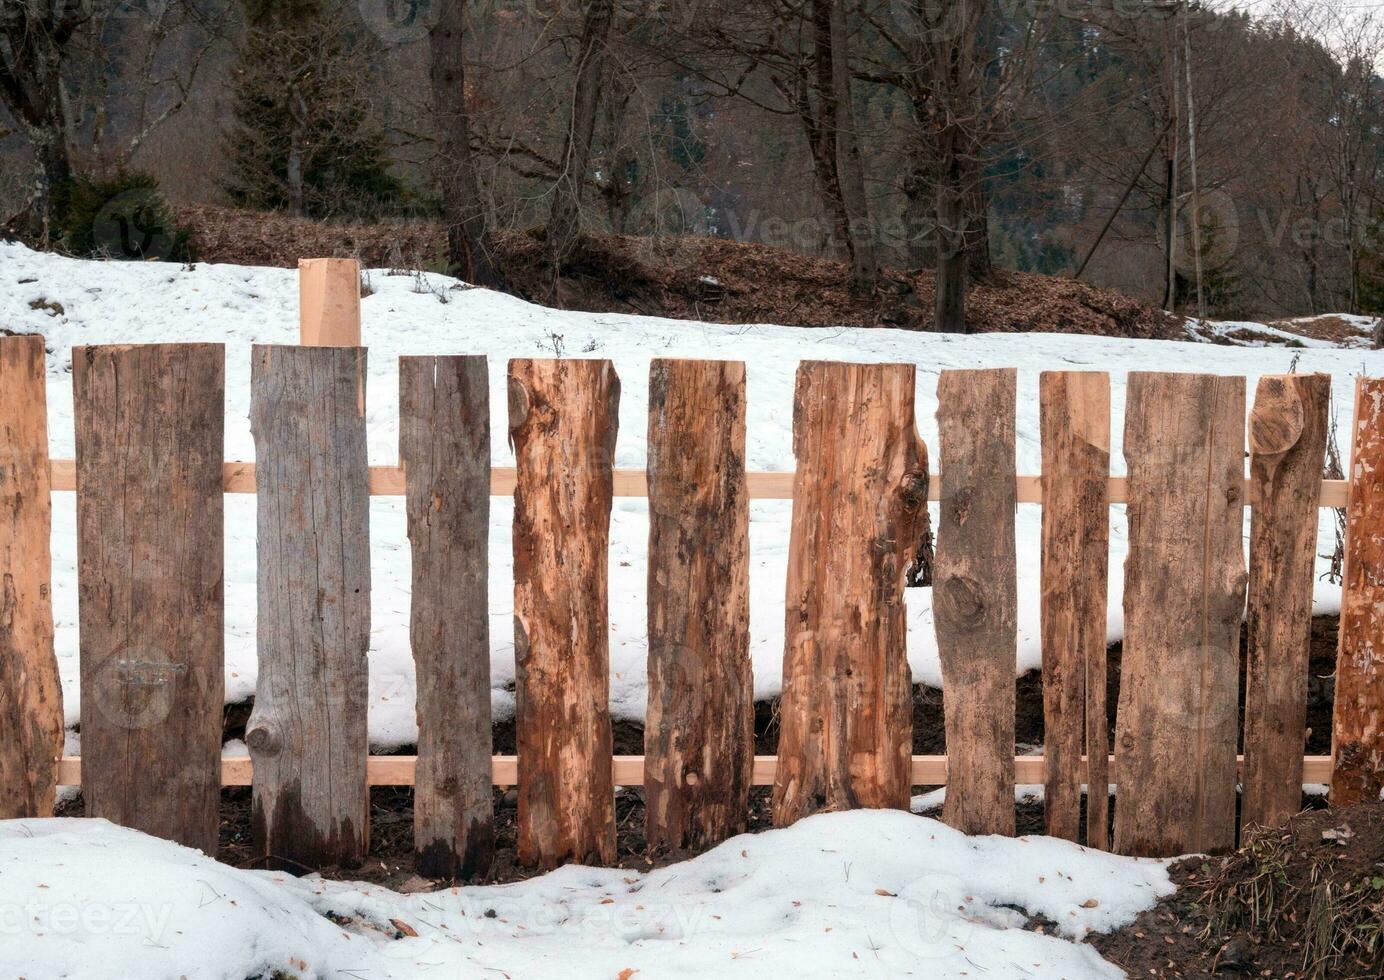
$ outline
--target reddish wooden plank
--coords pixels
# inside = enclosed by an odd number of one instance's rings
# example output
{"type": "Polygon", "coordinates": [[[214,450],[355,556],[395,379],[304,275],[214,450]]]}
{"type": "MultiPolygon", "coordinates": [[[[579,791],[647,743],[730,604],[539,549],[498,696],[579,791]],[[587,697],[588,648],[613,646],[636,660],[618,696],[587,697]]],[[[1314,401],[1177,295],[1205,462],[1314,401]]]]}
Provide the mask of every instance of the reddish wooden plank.
{"type": "Polygon", "coordinates": [[[1350,462],[1345,558],[1333,722],[1333,770],[1330,799],[1336,806],[1379,799],[1384,788],[1384,378],[1358,378],[1356,383],[1353,438],[1350,462]]]}
{"type": "Polygon", "coordinates": [[[1016,372],[1011,369],[942,371],[938,386],[938,419],[940,440],[941,500],[934,577],[934,621],[941,663],[949,777],[943,820],[966,833],[1013,834],[1015,830],[1014,792],[1015,686],[1017,648],[1016,511],[1015,456],[1016,372]]]}
{"type": "Polygon", "coordinates": [[[1108,374],[1095,372],[1044,372],[1040,379],[1040,408],[1043,463],[1041,632],[1044,694],[1045,816],[1047,834],[1077,841],[1081,816],[1081,785],[1087,783],[1087,841],[1092,847],[1108,848],[1108,731],[1106,717],[1106,655],[1109,519],[1110,384],[1108,374]],[[1082,765],[1083,752],[1090,756],[1090,766],[1082,765]]]}
{"type": "Polygon", "coordinates": [[[646,840],[652,848],[705,848],[746,830],[754,751],[752,674],[749,650],[748,561],[748,498],[745,480],[745,366],[740,362],[654,359],[650,369],[648,468],[650,530],[648,578],[648,706],[645,730],[646,840]]]}
{"type": "Polygon", "coordinates": [[[488,872],[493,858],[494,839],[491,773],[491,703],[488,583],[490,446],[487,366],[486,357],[400,357],[400,460],[406,474],[408,534],[412,552],[411,641],[417,676],[418,763],[414,795],[415,845],[419,873],[432,878],[465,878],[488,872]]]}
{"type": "Polygon", "coordinates": [[[1115,849],[1121,853],[1154,856],[1227,850],[1235,844],[1238,642],[1245,595],[1243,543],[1245,394],[1243,378],[1136,372],[1128,378],[1124,448],[1129,474],[1129,553],[1125,573],[1125,631],[1116,748],[1119,791],[1115,811],[1115,849]]]}
{"type": "Polygon", "coordinates": [[[222,459],[224,455],[225,351],[219,343],[81,347],[72,350],[76,441],[82,752],[87,764],[82,788],[88,814],[215,853],[218,841],[224,664],[222,459]]]}
{"type": "Polygon", "coordinates": [[[1318,508],[1328,425],[1330,377],[1323,374],[1262,377],[1259,381],[1249,426],[1252,522],[1247,619],[1247,644],[1241,826],[1280,826],[1300,810],[1302,798],[1302,763],[1306,732],[1307,689],[1318,508]]]}
{"type": "Polygon", "coordinates": [[[614,448],[618,423],[619,381],[609,360],[513,360],[509,364],[510,438],[517,461],[513,538],[515,587],[516,731],[518,761],[518,852],[520,863],[550,868],[567,861],[610,864],[615,858],[614,800],[611,774],[612,734],[609,714],[608,543],[614,448]]]}
{"type": "Polygon", "coordinates": [[[252,353],[251,424],[257,459],[258,581],[258,684],[246,739],[254,764],[252,827],[256,856],[270,867],[299,872],[329,865],[357,866],[369,848],[369,804],[366,780],[368,678],[366,659],[370,626],[369,496],[364,414],[365,349],[345,347],[288,347],[256,345],[252,353]]]}
{"type": "Polygon", "coordinates": [[[803,362],[798,369],[794,408],[794,450],[797,461],[787,583],[784,672],[777,770],[773,796],[774,822],[781,827],[817,810],[863,807],[907,807],[910,792],[911,680],[907,659],[903,576],[927,521],[927,454],[916,430],[914,407],[915,371],[913,365],[803,362]]]}
{"type": "Polygon", "coordinates": [[[57,780],[55,762],[63,748],[63,700],[53,640],[50,540],[51,516],[45,378],[45,350],[42,336],[0,337],[0,819],[51,816],[57,780]]]}

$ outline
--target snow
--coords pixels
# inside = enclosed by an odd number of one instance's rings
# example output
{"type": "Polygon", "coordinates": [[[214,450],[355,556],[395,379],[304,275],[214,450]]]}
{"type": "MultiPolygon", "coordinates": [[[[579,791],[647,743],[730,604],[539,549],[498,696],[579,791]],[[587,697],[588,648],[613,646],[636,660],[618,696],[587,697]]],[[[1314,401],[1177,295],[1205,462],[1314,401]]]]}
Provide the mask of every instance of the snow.
{"type": "MultiPolygon", "coordinates": [[[[1348,429],[1353,375],[1384,370],[1384,355],[1359,349],[1250,347],[1044,334],[939,335],[886,329],[806,329],[765,325],[725,325],[553,310],[437,276],[393,275],[373,269],[362,306],[368,355],[367,420],[371,463],[397,462],[397,357],[404,354],[483,353],[490,358],[493,464],[513,466],[505,429],[505,370],[510,357],[566,356],[611,358],[622,380],[617,467],[644,467],[648,365],[652,357],[729,358],[747,362],[747,466],[752,470],[792,470],[791,423],[794,372],[800,359],[913,362],[918,367],[918,425],[936,460],[936,378],[942,368],[1018,366],[1018,472],[1039,472],[1038,373],[1045,369],[1109,370],[1112,380],[1112,469],[1124,473],[1120,446],[1126,372],[1137,370],[1187,370],[1247,376],[1247,403],[1259,374],[1286,372],[1296,356],[1298,371],[1330,371],[1342,430],[1348,429]]],[[[56,458],[74,455],[69,348],[94,343],[217,341],[227,344],[226,459],[251,460],[255,454],[248,423],[250,344],[297,342],[297,271],[203,264],[190,271],[175,265],[78,261],[0,243],[0,325],[18,332],[43,332],[48,340],[50,450],[56,458]]],[[[388,750],[415,741],[414,672],[408,643],[409,563],[402,498],[374,498],[371,503],[372,601],[370,734],[373,747],[388,750]]],[[[611,706],[616,717],[642,719],[645,708],[645,566],[648,504],[640,498],[617,498],[612,517],[610,559],[611,706]]],[[[784,590],[791,504],[788,500],[751,502],[751,643],[757,699],[781,690],[784,590]]],[[[226,502],[226,661],[228,702],[252,695],[256,678],[254,496],[235,493],[226,502]]],[[[53,579],[57,643],[69,727],[79,718],[75,501],[69,492],[54,496],[53,579]]],[[[490,595],[493,703],[497,719],[513,713],[511,500],[492,498],[490,595]]],[[[1017,518],[1019,590],[1019,674],[1039,666],[1039,507],[1021,504],[1017,518]]],[[[909,659],[915,682],[941,686],[931,617],[930,589],[908,591],[909,659]]],[[[1110,639],[1122,635],[1121,572],[1128,541],[1122,506],[1111,510],[1110,639]]],[[[1339,589],[1320,582],[1315,600],[1318,613],[1339,609],[1339,589]]],[[[1330,511],[1322,511],[1321,550],[1331,550],[1330,511]]]]}
{"type": "Polygon", "coordinates": [[[1115,978],[1122,974],[1079,941],[1090,932],[1119,928],[1173,890],[1164,862],[1114,856],[1051,838],[968,837],[932,820],[896,811],[859,811],[813,816],[787,829],[735,838],[692,860],[649,872],[571,866],[521,883],[402,895],[380,887],[234,869],[186,848],[97,820],[0,821],[0,974],[37,980],[183,976],[191,980],[240,980],[281,970],[294,977],[445,978],[485,976],[639,977],[680,976],[858,976],[1115,978]],[[1022,928],[1036,914],[1051,922],[1044,935],[1022,928]]]}

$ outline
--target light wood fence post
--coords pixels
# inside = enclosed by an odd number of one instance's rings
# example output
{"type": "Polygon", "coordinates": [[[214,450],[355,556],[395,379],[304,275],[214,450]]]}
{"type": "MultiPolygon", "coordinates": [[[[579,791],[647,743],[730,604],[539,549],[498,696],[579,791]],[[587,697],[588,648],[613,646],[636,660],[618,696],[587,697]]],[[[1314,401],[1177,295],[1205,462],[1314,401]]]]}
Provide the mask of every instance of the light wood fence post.
{"type": "Polygon", "coordinates": [[[362,341],[360,298],[360,270],[358,260],[346,258],[312,258],[299,260],[300,310],[300,343],[304,346],[360,346],[362,341]]]}

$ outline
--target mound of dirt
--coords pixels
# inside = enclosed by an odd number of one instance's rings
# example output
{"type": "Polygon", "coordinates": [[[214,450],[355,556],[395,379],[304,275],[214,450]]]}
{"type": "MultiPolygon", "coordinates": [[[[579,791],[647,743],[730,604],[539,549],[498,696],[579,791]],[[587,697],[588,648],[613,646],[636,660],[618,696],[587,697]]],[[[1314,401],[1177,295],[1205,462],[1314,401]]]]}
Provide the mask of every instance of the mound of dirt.
{"type": "Polygon", "coordinates": [[[1186,860],[1173,870],[1180,889],[1121,931],[1091,939],[1103,956],[1135,977],[1206,978],[1240,975],[1257,977],[1347,980],[1384,977],[1384,804],[1374,803],[1301,813],[1284,828],[1252,830],[1240,850],[1224,858],[1186,860]]]}
{"type": "MultiPolygon", "coordinates": [[[[543,260],[542,232],[498,232],[494,242],[509,291],[527,299],[589,312],[631,313],[728,323],[770,323],[811,327],[852,326],[929,330],[934,296],[934,274],[889,272],[873,295],[861,296],[851,290],[848,264],[838,260],[812,257],[765,245],[702,237],[586,236],[566,269],[555,296],[543,260]]],[[[195,229],[191,246],[200,261],[293,268],[301,256],[351,256],[372,267],[442,271],[445,267],[445,238],[439,223],[400,221],[375,224],[338,224],[211,206],[178,208],[177,219],[195,229]]],[[[1183,338],[1181,320],[1121,294],[1070,279],[998,270],[990,281],[973,285],[968,294],[968,321],[971,332],[1061,332],[1137,338],[1183,338]]]]}

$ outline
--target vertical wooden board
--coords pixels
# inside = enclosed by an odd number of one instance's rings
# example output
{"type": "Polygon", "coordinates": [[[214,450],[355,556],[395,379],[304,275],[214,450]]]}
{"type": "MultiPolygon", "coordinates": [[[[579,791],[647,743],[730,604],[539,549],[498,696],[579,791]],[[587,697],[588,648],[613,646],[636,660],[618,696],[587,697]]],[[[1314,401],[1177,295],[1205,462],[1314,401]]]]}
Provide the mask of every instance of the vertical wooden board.
{"type": "Polygon", "coordinates": [[[1016,373],[1013,369],[943,370],[938,385],[941,485],[934,585],[934,620],[942,672],[948,767],[944,821],[967,834],[1013,834],[1015,830],[1014,787],[1017,634],[1016,507],[1016,373]]]}
{"type": "Polygon", "coordinates": [[[1249,423],[1251,536],[1247,618],[1247,645],[1241,826],[1280,826],[1301,809],[1313,585],[1320,493],[1328,425],[1331,377],[1323,374],[1261,377],[1249,423]]]}
{"type": "Polygon", "coordinates": [[[1330,799],[1335,806],[1379,799],[1384,785],[1384,378],[1358,378],[1356,384],[1352,449],[1350,461],[1345,558],[1333,722],[1333,770],[1330,799]]]}
{"type": "Polygon", "coordinates": [[[83,791],[86,813],[215,854],[218,839],[224,660],[222,459],[224,455],[225,351],[220,344],[76,347],[73,351],[77,508],[83,791]]]}
{"type": "Polygon", "coordinates": [[[252,827],[256,854],[268,867],[301,872],[328,865],[357,866],[368,850],[367,735],[367,654],[370,620],[369,496],[364,414],[365,350],[345,347],[321,348],[255,345],[252,352],[251,426],[257,454],[258,682],[246,739],[253,762],[252,827]]]}
{"type": "Polygon", "coordinates": [[[400,459],[405,472],[408,532],[412,554],[411,642],[417,677],[418,759],[414,792],[415,848],[419,873],[432,878],[467,878],[489,871],[494,845],[492,786],[488,561],[490,446],[487,365],[485,357],[400,357],[400,459]]]}
{"type": "Polygon", "coordinates": [[[615,856],[612,738],[609,710],[608,543],[620,385],[608,360],[514,360],[509,363],[509,422],[517,466],[513,538],[515,590],[516,732],[518,763],[518,854],[521,864],[551,868],[565,862],[611,863],[615,856]]]}
{"type": "Polygon", "coordinates": [[[358,261],[350,258],[310,258],[299,260],[300,298],[300,343],[306,346],[357,346],[361,345],[360,270],[358,261]]]}
{"type": "Polygon", "coordinates": [[[46,401],[44,338],[35,336],[0,337],[0,819],[52,816],[56,781],[55,761],[63,747],[63,700],[53,638],[50,541],[51,516],[46,401]]]}
{"type": "Polygon", "coordinates": [[[1081,814],[1081,785],[1087,783],[1087,840],[1091,847],[1108,848],[1108,733],[1106,721],[1106,655],[1109,519],[1110,384],[1108,374],[1095,372],[1044,372],[1039,380],[1042,449],[1041,612],[1042,673],[1044,703],[1045,815],[1047,834],[1077,841],[1081,814]],[[1090,764],[1081,764],[1084,751],[1090,764]]]}
{"type": "Polygon", "coordinates": [[[1115,848],[1119,853],[1159,857],[1230,849],[1235,842],[1238,641],[1245,596],[1243,541],[1245,399],[1243,378],[1135,372],[1128,379],[1124,443],[1128,472],[1129,553],[1125,568],[1125,635],[1117,722],[1115,848]]]}
{"type": "Polygon", "coordinates": [[[651,364],[648,431],[649,543],[648,590],[648,706],[645,730],[646,840],[654,848],[705,848],[746,830],[754,753],[752,672],[749,654],[748,556],[748,497],[745,478],[745,368],[742,362],[655,359],[651,364]]]}
{"type": "Polygon", "coordinates": [[[773,819],[779,827],[822,809],[907,807],[910,795],[911,680],[907,657],[903,576],[927,521],[927,451],[915,428],[915,370],[912,365],[803,362],[798,369],[794,408],[794,452],[797,459],[785,613],[785,646],[778,760],[773,795],[773,819]]]}

